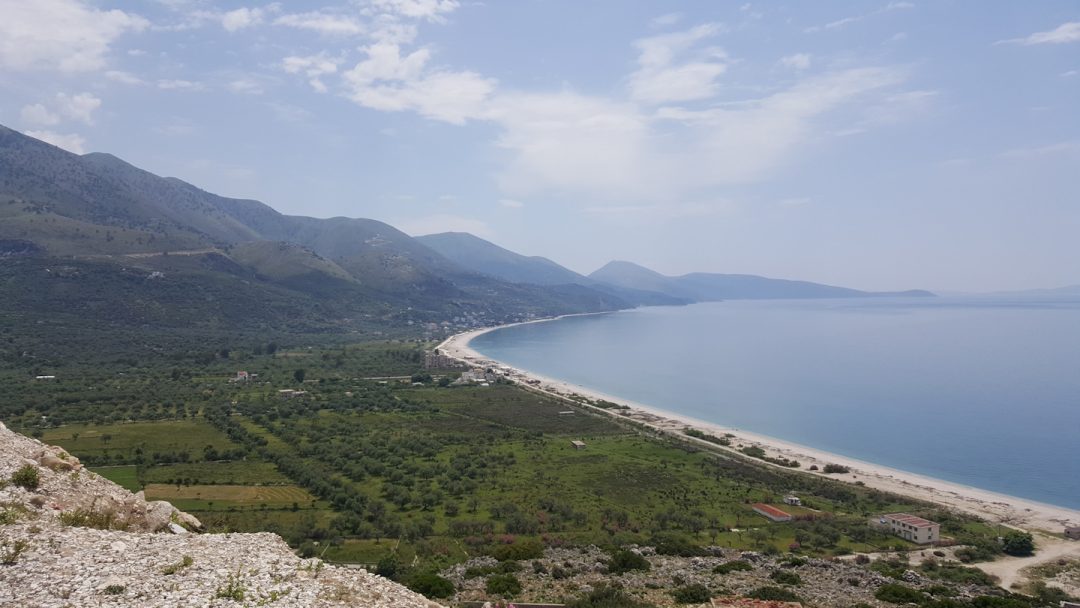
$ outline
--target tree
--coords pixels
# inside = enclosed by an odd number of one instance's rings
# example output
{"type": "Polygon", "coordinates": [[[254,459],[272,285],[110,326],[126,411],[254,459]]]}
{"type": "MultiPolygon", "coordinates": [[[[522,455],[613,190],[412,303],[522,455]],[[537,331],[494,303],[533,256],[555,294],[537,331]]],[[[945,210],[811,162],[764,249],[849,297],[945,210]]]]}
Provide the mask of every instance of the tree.
{"type": "Polygon", "coordinates": [[[297,383],[303,383],[305,379],[306,375],[306,370],[303,368],[299,368],[294,371],[293,377],[297,383]]]}
{"type": "Polygon", "coordinates": [[[1002,550],[1007,554],[1015,556],[1024,556],[1031,555],[1035,550],[1034,540],[1031,534],[1017,530],[1012,530],[1003,537],[1002,550]]]}

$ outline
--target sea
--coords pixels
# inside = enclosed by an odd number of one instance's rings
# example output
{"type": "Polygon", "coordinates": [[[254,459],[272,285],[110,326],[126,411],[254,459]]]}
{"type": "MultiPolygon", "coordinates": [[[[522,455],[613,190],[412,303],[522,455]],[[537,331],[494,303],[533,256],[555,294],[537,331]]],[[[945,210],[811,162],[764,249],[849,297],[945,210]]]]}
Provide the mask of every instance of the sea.
{"type": "Polygon", "coordinates": [[[681,306],[651,307],[506,327],[476,337],[469,346],[486,356],[525,370],[682,415],[769,436],[877,464],[1054,505],[1080,509],[1080,297],[988,297],[964,297],[725,301],[681,306]]]}

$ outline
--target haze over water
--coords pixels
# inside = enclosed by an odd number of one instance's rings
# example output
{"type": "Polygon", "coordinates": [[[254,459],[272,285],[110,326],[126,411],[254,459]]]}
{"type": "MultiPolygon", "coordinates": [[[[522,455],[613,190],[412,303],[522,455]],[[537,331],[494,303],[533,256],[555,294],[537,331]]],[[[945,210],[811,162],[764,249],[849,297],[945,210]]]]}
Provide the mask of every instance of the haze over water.
{"type": "Polygon", "coordinates": [[[986,298],[965,298],[732,301],[677,307],[657,307],[510,327],[479,336],[470,343],[475,350],[510,365],[687,416],[755,432],[887,466],[1062,506],[1080,508],[1080,298],[986,298]]]}

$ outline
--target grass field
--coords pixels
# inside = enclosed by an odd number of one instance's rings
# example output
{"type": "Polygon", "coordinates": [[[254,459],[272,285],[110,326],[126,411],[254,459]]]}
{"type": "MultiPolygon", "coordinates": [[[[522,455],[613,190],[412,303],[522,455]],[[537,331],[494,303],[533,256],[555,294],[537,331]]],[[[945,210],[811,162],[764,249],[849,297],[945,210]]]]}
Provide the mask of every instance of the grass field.
{"type": "Polygon", "coordinates": [[[119,485],[132,492],[136,492],[142,489],[142,486],[138,479],[137,472],[137,467],[133,465],[123,465],[121,466],[100,467],[89,469],[94,472],[119,485]]]}
{"type": "Polygon", "coordinates": [[[255,460],[212,462],[199,462],[148,467],[143,474],[143,481],[148,484],[173,484],[178,480],[190,481],[190,485],[209,484],[252,485],[289,485],[293,482],[280,473],[272,463],[255,460]]]}
{"type": "Polygon", "coordinates": [[[212,502],[221,506],[230,506],[245,507],[265,505],[269,507],[291,506],[294,502],[307,507],[316,499],[299,486],[202,485],[182,486],[159,484],[148,484],[145,488],[145,493],[148,500],[166,500],[174,503],[197,501],[207,503],[212,502]]]}
{"type": "Polygon", "coordinates": [[[126,456],[133,456],[136,449],[141,448],[148,455],[154,452],[188,452],[194,460],[201,459],[204,448],[209,445],[218,450],[224,450],[236,447],[225,435],[201,419],[122,423],[103,425],[74,424],[46,430],[42,440],[48,443],[59,445],[73,454],[82,455],[122,454],[126,456]]]}

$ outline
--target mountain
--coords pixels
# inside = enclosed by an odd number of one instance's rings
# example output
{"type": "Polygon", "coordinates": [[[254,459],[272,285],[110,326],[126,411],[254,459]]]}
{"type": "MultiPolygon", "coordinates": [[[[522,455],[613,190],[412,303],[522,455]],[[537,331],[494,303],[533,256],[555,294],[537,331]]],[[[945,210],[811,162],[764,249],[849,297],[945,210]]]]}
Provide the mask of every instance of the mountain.
{"type": "Polygon", "coordinates": [[[613,261],[589,275],[592,280],[627,288],[659,292],[696,301],[713,301],[729,299],[784,299],[872,297],[891,296],[920,297],[933,296],[930,292],[919,290],[899,292],[870,292],[809,282],[767,278],[755,275],[694,273],[673,277],[664,275],[630,262],[622,261],[613,261]]]}
{"type": "Polygon", "coordinates": [[[579,312],[608,311],[631,306],[619,296],[583,285],[544,285],[516,283],[464,268],[390,225],[375,220],[343,217],[324,219],[284,215],[259,201],[221,197],[175,178],[162,178],[106,153],[77,155],[0,126],[0,269],[0,309],[20,320],[19,328],[38,327],[34,340],[62,324],[69,335],[115,336],[167,327],[206,337],[223,331],[317,333],[402,331],[417,334],[417,328],[460,327],[579,312]]]}
{"type": "Polygon", "coordinates": [[[525,256],[506,249],[468,233],[456,232],[447,232],[416,237],[418,241],[460,266],[467,269],[511,282],[550,286],[559,285],[580,285],[614,296],[634,305],[670,305],[687,304],[689,300],[659,292],[624,287],[594,280],[564,267],[546,258],[538,256],[525,256]]]}
{"type": "Polygon", "coordinates": [[[546,258],[538,256],[528,257],[511,251],[468,233],[456,232],[447,232],[417,237],[418,241],[463,267],[513,282],[546,285],[568,284],[572,283],[583,284],[590,282],[585,276],[565,268],[546,258]]]}

